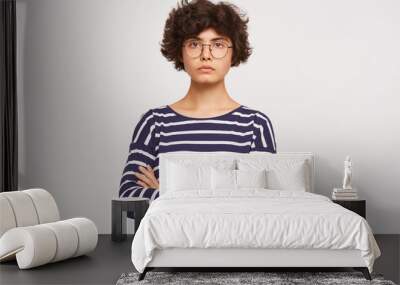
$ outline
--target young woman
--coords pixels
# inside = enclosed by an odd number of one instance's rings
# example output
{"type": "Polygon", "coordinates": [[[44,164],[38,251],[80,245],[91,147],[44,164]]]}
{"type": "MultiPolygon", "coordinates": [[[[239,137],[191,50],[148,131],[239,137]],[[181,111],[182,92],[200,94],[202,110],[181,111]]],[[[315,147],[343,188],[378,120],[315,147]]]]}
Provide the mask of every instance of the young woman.
{"type": "MultiPolygon", "coordinates": [[[[248,42],[247,25],[248,19],[242,19],[233,4],[222,3],[216,4],[205,0],[189,2],[183,0],[180,7],[172,10],[166,22],[161,51],[166,58],[174,63],[177,70],[184,70],[191,78],[190,88],[183,98],[171,104],[150,109],[142,115],[134,131],[129,149],[129,153],[120,183],[119,197],[142,197],[149,198],[150,202],[159,197],[158,166],[160,153],[180,151],[225,151],[245,153],[256,151],[276,153],[276,143],[273,129],[270,119],[263,112],[252,109],[237,102],[230,97],[226,89],[224,79],[230,68],[246,61],[252,52],[248,42]]],[[[132,218],[132,213],[127,214],[132,218]]]]}

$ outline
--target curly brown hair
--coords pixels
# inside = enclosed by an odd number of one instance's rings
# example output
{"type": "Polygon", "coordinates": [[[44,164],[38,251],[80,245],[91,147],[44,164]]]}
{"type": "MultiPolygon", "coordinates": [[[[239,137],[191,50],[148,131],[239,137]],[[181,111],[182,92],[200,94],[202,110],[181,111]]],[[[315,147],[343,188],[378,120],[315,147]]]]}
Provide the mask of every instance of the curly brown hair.
{"type": "Polygon", "coordinates": [[[218,34],[228,37],[232,41],[233,49],[232,61],[231,66],[237,66],[242,62],[246,62],[252,51],[248,41],[247,23],[249,22],[249,18],[244,18],[244,14],[241,13],[238,7],[231,3],[225,2],[220,2],[215,4],[207,0],[194,0],[189,3],[188,0],[181,0],[181,5],[179,5],[171,11],[165,25],[163,39],[161,45],[161,52],[168,61],[174,62],[177,71],[185,69],[182,60],[182,45],[185,40],[189,38],[195,37],[207,28],[213,28],[218,34]]]}

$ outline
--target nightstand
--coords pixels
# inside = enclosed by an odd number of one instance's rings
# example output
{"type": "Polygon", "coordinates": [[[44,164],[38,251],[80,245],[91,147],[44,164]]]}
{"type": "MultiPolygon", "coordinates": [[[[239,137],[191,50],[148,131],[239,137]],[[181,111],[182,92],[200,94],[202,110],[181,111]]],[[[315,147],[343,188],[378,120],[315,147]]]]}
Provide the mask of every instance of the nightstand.
{"type": "Polygon", "coordinates": [[[128,211],[134,213],[135,229],[136,234],[137,229],[149,206],[149,198],[130,197],[125,198],[112,198],[112,232],[111,237],[112,241],[118,241],[118,242],[126,240],[127,236],[127,231],[126,220],[128,211]]]}
{"type": "Polygon", "coordinates": [[[366,219],[366,200],[356,199],[358,200],[335,200],[333,199],[332,201],[344,207],[345,208],[350,210],[358,214],[364,218],[366,219]]]}

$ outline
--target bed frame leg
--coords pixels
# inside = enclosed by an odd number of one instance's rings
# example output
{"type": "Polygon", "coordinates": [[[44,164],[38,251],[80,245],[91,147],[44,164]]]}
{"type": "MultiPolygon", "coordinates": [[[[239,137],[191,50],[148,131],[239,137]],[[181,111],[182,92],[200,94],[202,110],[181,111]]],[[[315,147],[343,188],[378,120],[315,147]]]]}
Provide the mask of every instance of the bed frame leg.
{"type": "Polygon", "coordinates": [[[143,272],[139,274],[138,281],[139,281],[143,280],[148,270],[148,269],[149,268],[145,267],[143,272]]]}
{"type": "Polygon", "coordinates": [[[354,269],[358,271],[361,271],[366,279],[368,280],[372,280],[371,277],[371,276],[367,267],[355,267],[354,269]]]}

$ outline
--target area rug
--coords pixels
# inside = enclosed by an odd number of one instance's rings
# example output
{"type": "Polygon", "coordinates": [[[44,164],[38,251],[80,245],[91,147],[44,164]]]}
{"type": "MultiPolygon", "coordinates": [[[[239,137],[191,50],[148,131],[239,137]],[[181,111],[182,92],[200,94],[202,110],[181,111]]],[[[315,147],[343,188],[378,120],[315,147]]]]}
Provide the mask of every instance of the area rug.
{"type": "Polygon", "coordinates": [[[219,284],[228,285],[238,284],[242,285],[251,284],[283,285],[302,284],[327,284],[332,285],[363,284],[396,285],[394,282],[384,279],[382,274],[371,274],[371,281],[365,279],[361,272],[169,272],[149,271],[143,280],[138,281],[139,273],[135,272],[127,273],[123,273],[115,285],[153,284],[161,285],[166,284],[176,285],[193,284],[211,284],[215,285],[219,284]]]}

